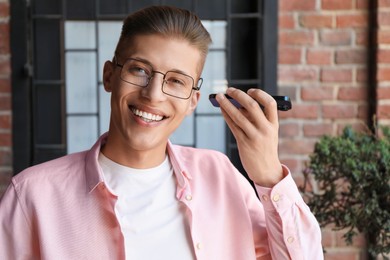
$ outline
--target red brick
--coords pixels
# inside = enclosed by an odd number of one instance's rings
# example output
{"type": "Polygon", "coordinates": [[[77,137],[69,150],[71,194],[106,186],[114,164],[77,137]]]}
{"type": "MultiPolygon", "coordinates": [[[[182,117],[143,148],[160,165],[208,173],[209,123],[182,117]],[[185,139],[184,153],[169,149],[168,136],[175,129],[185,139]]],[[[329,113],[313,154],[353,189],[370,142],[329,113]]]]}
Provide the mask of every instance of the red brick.
{"type": "Polygon", "coordinates": [[[346,121],[348,122],[342,121],[340,124],[340,121],[337,125],[337,135],[341,135],[346,127],[350,127],[354,130],[358,132],[367,132],[368,128],[367,127],[366,120],[355,120],[354,122],[346,121]]]}
{"type": "Polygon", "coordinates": [[[331,28],[333,25],[333,16],[331,15],[310,14],[309,14],[304,14],[300,16],[300,20],[299,21],[301,26],[307,28],[331,28]]]}
{"type": "Polygon", "coordinates": [[[11,147],[12,143],[12,135],[9,133],[1,133],[0,131],[0,146],[11,147]]]}
{"type": "Polygon", "coordinates": [[[390,0],[378,0],[378,7],[390,7],[390,0]]]}
{"type": "Polygon", "coordinates": [[[377,90],[377,96],[379,100],[382,99],[390,99],[390,87],[378,87],[377,90]]]}
{"type": "Polygon", "coordinates": [[[368,109],[368,104],[366,103],[362,103],[358,105],[358,110],[357,119],[361,119],[365,121],[369,118],[369,116],[371,117],[372,115],[369,115],[368,112],[369,112],[368,109]]]}
{"type": "Polygon", "coordinates": [[[280,0],[279,3],[279,10],[282,11],[308,11],[315,10],[316,4],[316,0],[280,0]]]}
{"type": "Polygon", "coordinates": [[[351,82],[352,80],[352,70],[350,69],[346,69],[330,68],[328,69],[322,69],[321,71],[321,75],[320,77],[322,82],[351,82]]]}
{"type": "Polygon", "coordinates": [[[338,92],[338,98],[339,100],[352,101],[365,101],[367,98],[367,89],[362,87],[341,87],[338,92]]]}
{"type": "Polygon", "coordinates": [[[318,80],[318,71],[312,68],[305,68],[294,66],[279,66],[278,71],[278,79],[282,82],[297,82],[310,81],[314,81],[318,80]]]}
{"type": "Polygon", "coordinates": [[[287,118],[302,119],[317,119],[319,116],[319,106],[316,104],[303,104],[293,103],[292,108],[291,110],[283,112],[284,113],[279,113],[279,118],[283,119],[287,118]]]}
{"type": "Polygon", "coordinates": [[[0,115],[0,129],[5,129],[10,130],[12,129],[11,116],[12,115],[5,114],[4,115],[0,115]]]}
{"type": "Polygon", "coordinates": [[[336,251],[332,251],[325,248],[326,252],[326,260],[353,260],[360,259],[359,256],[359,251],[353,251],[349,250],[343,251],[338,250],[336,251]]]}
{"type": "Polygon", "coordinates": [[[368,21],[368,13],[360,13],[356,14],[340,15],[336,17],[336,26],[340,28],[356,28],[367,27],[368,21]]]}
{"type": "Polygon", "coordinates": [[[12,166],[12,154],[11,150],[6,151],[2,150],[0,150],[0,165],[3,166],[12,166]]]}
{"type": "Polygon", "coordinates": [[[351,49],[341,50],[337,50],[335,54],[335,60],[336,64],[365,64],[367,60],[367,54],[365,49],[355,49],[349,48],[351,49]]]}
{"type": "Polygon", "coordinates": [[[281,29],[291,29],[295,28],[295,20],[293,15],[291,14],[285,14],[281,13],[283,14],[279,14],[278,21],[278,27],[281,29]]]}
{"type": "Polygon", "coordinates": [[[3,78],[5,79],[0,78],[0,93],[10,93],[11,91],[11,80],[8,78],[3,78]]]}
{"type": "Polygon", "coordinates": [[[335,232],[332,230],[327,228],[323,228],[322,231],[322,245],[325,247],[333,247],[333,246],[335,243],[335,232]]]}
{"type": "Polygon", "coordinates": [[[293,158],[281,158],[281,163],[285,165],[289,168],[292,173],[301,173],[302,164],[300,160],[293,158]]]}
{"type": "Polygon", "coordinates": [[[0,76],[10,76],[11,72],[11,67],[10,60],[8,59],[3,59],[5,58],[1,59],[0,60],[0,76]]]}
{"type": "Polygon", "coordinates": [[[300,127],[297,123],[281,123],[280,125],[279,132],[281,137],[294,137],[299,135],[300,127]]]}
{"type": "Polygon", "coordinates": [[[0,23],[0,54],[9,54],[10,52],[10,44],[9,24],[7,23],[0,23]]]}
{"type": "Polygon", "coordinates": [[[379,27],[386,26],[390,26],[390,17],[389,12],[385,11],[381,11],[383,12],[379,12],[378,16],[377,14],[378,23],[379,27]]]}
{"type": "Polygon", "coordinates": [[[320,32],[320,43],[324,45],[335,46],[347,46],[351,45],[352,41],[352,34],[350,30],[325,30],[320,32]]]}
{"type": "Polygon", "coordinates": [[[0,2],[0,17],[9,17],[9,11],[10,13],[9,4],[8,2],[0,2]]]}
{"type": "Polygon", "coordinates": [[[360,9],[367,10],[369,7],[369,1],[371,0],[356,0],[356,9],[360,9]]]}
{"type": "Polygon", "coordinates": [[[282,153],[300,155],[306,155],[311,153],[314,149],[315,141],[313,140],[304,139],[300,140],[294,140],[283,140],[283,142],[280,142],[279,147],[279,151],[282,153]]]}
{"type": "Polygon", "coordinates": [[[353,7],[353,1],[351,0],[341,0],[343,1],[337,0],[322,0],[321,2],[321,6],[323,10],[345,10],[352,9],[353,7]]]}
{"type": "Polygon", "coordinates": [[[356,29],[355,32],[356,36],[355,43],[356,45],[365,46],[365,48],[368,44],[368,30],[366,29],[356,29]]]}
{"type": "Polygon", "coordinates": [[[356,81],[360,83],[367,82],[367,78],[368,74],[366,73],[368,73],[366,68],[360,68],[356,70],[356,81]]]}
{"type": "Polygon", "coordinates": [[[301,64],[302,50],[301,48],[292,47],[280,46],[278,50],[278,63],[281,64],[301,64]]]}
{"type": "Polygon", "coordinates": [[[329,65],[332,63],[333,57],[333,53],[331,50],[317,49],[308,49],[306,55],[306,62],[307,64],[318,65],[329,65]]]}
{"type": "Polygon", "coordinates": [[[334,97],[334,93],[333,95],[334,89],[333,87],[303,87],[301,90],[301,96],[302,100],[307,101],[313,101],[332,100],[334,97]]]}
{"type": "MultiPolygon", "coordinates": [[[[336,231],[336,246],[345,247],[343,246],[348,246],[343,237],[347,230],[339,230],[341,231],[336,231]]],[[[359,247],[363,247],[366,245],[364,237],[362,234],[357,234],[359,235],[354,236],[352,243],[354,246],[359,247]]]]}
{"type": "Polygon", "coordinates": [[[378,119],[389,119],[390,117],[390,105],[378,105],[377,108],[377,115],[378,119]]]}
{"type": "Polygon", "coordinates": [[[333,133],[333,124],[329,123],[316,123],[314,124],[307,124],[303,126],[303,133],[305,137],[319,137],[325,135],[332,135],[333,133]]]}
{"type": "Polygon", "coordinates": [[[381,67],[383,68],[378,68],[377,71],[377,77],[376,77],[378,81],[390,81],[390,69],[389,67],[385,68],[381,67]]]}
{"type": "Polygon", "coordinates": [[[323,118],[338,119],[356,118],[357,114],[357,109],[356,105],[343,104],[341,105],[337,104],[334,104],[330,105],[324,105],[322,110],[323,118]]]}
{"type": "Polygon", "coordinates": [[[299,30],[301,31],[288,30],[284,30],[279,32],[279,45],[292,45],[305,46],[309,45],[309,46],[313,45],[315,40],[315,36],[313,31],[305,31],[299,30]]]}
{"type": "Polygon", "coordinates": [[[378,49],[377,54],[377,62],[380,63],[390,63],[390,50],[388,49],[378,49]]]}
{"type": "Polygon", "coordinates": [[[390,42],[390,30],[389,30],[382,29],[378,31],[378,35],[377,36],[379,45],[380,44],[389,44],[390,42]]]}
{"type": "Polygon", "coordinates": [[[0,96],[0,110],[11,110],[11,97],[9,96],[0,96]]]}

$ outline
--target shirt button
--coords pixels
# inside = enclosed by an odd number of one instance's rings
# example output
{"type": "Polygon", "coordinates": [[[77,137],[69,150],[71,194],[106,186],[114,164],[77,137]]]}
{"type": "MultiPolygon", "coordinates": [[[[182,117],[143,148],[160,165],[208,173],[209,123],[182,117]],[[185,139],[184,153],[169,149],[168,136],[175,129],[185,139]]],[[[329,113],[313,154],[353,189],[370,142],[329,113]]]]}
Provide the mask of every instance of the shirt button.
{"type": "Polygon", "coordinates": [[[291,237],[291,236],[287,238],[287,242],[291,244],[292,243],[294,242],[294,237],[291,237]]]}
{"type": "Polygon", "coordinates": [[[280,199],[280,195],[279,194],[275,194],[272,199],[273,199],[274,202],[278,202],[280,199]]]}
{"type": "Polygon", "coordinates": [[[268,201],[268,196],[266,195],[262,195],[262,200],[264,201],[268,201]]]}
{"type": "Polygon", "coordinates": [[[202,244],[201,243],[197,243],[196,247],[198,250],[202,249],[202,244]]]}
{"type": "Polygon", "coordinates": [[[187,201],[191,201],[192,200],[192,196],[189,194],[187,195],[185,196],[187,197],[185,197],[187,201]]]}

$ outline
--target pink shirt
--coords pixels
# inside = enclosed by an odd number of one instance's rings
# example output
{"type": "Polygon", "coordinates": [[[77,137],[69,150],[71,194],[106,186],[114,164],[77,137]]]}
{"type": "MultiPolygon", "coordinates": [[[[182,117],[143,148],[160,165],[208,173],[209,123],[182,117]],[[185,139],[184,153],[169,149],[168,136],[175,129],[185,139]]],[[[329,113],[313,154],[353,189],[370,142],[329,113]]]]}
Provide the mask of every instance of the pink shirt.
{"type": "MultiPolygon", "coordinates": [[[[194,251],[198,260],[292,259],[306,259],[310,260],[323,259],[320,228],[316,220],[302,199],[290,174],[285,167],[286,177],[271,189],[256,186],[261,202],[257,197],[250,183],[233,167],[226,155],[213,151],[176,146],[168,143],[168,152],[177,180],[177,199],[186,205],[194,251]]],[[[101,145],[106,140],[104,134],[90,150],[70,155],[29,168],[14,177],[0,203],[0,259],[8,260],[31,259],[124,259],[124,241],[114,209],[117,198],[107,189],[97,160],[101,145]]]]}

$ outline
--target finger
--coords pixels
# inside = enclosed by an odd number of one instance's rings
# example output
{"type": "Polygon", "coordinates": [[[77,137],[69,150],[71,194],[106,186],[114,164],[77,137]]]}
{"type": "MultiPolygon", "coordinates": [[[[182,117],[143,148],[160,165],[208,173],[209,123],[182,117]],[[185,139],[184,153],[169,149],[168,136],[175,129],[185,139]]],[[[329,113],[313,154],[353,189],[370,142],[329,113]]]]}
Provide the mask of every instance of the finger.
{"type": "Polygon", "coordinates": [[[251,97],[259,103],[261,104],[264,114],[268,120],[272,123],[276,123],[278,122],[278,118],[277,105],[276,100],[270,95],[264,91],[263,91],[259,89],[249,89],[247,93],[251,97]]]}
{"type": "Polygon", "coordinates": [[[258,102],[246,93],[241,90],[233,88],[228,88],[227,93],[230,96],[235,99],[241,104],[242,108],[240,109],[241,111],[245,116],[249,120],[254,124],[259,127],[266,118],[258,102]]]}
{"type": "MultiPolygon", "coordinates": [[[[245,109],[242,108],[238,109],[222,94],[217,94],[216,98],[220,106],[226,122],[231,130],[239,135],[240,134],[244,134],[250,136],[254,134],[256,130],[253,124],[247,117],[245,109]]],[[[236,139],[238,137],[235,135],[236,139]]]]}

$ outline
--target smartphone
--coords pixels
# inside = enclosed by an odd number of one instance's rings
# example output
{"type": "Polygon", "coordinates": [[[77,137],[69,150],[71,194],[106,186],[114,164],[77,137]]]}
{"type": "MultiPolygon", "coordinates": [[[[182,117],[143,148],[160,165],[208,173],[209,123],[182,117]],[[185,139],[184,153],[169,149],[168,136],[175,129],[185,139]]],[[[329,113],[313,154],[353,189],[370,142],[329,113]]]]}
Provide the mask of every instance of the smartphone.
{"type": "MultiPolygon", "coordinates": [[[[276,100],[277,104],[277,109],[281,111],[287,111],[291,109],[292,107],[291,101],[289,97],[287,96],[271,96],[276,100]]],[[[236,100],[229,96],[230,95],[225,94],[226,97],[235,107],[240,108],[242,107],[240,103],[236,100]]],[[[213,106],[218,107],[220,106],[215,97],[216,97],[216,94],[210,94],[209,97],[209,99],[213,106]]]]}

